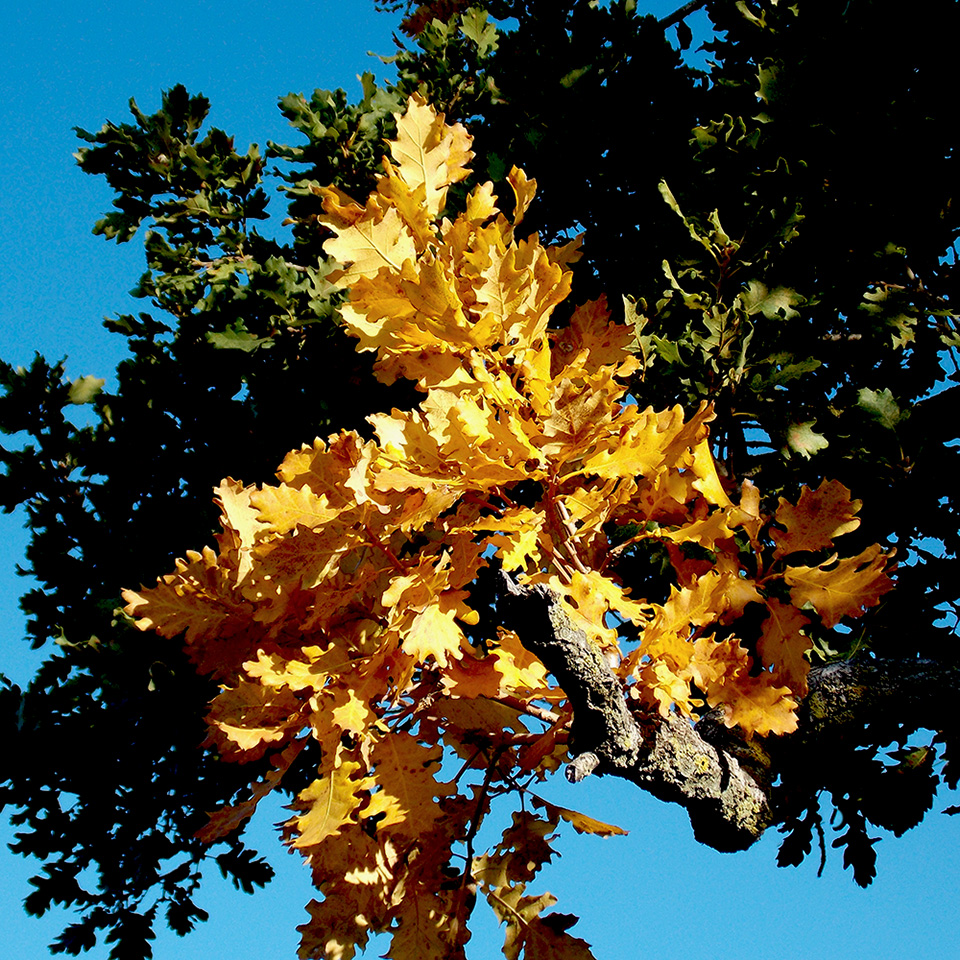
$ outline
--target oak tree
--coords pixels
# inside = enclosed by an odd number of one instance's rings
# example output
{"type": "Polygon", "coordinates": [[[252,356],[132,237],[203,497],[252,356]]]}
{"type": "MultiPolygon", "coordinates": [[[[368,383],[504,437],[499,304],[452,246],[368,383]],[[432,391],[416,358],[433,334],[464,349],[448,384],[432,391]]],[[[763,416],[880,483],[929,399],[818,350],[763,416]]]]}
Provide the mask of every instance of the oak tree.
{"type": "Polygon", "coordinates": [[[397,83],[379,88],[369,76],[357,105],[340,92],[285,96],[280,106],[306,143],[238,153],[222,131],[201,131],[207,102],[176,87],[156,112],[84,136],[80,165],[109,179],[119,199],[97,231],[121,243],[144,231],[148,270],[137,289],[149,310],[109,322],[131,347],[112,396],[40,359],[28,371],[4,367],[3,429],[32,434],[33,445],[5,452],[4,506],[27,503],[34,539],[28,559],[44,588],[25,597],[33,642],[60,641],[27,692],[8,686],[1,698],[15,748],[1,800],[20,809],[19,851],[48,861],[27,909],[64,901],[85,911],[55,945],[75,954],[110,927],[116,956],[141,954],[158,911],[181,933],[204,914],[194,901],[201,860],[211,855],[244,886],[267,880],[270,868],[242,843],[242,823],[267,789],[284,790],[294,804],[285,837],[308,856],[325,897],[304,932],[305,956],[349,950],[373,929],[392,933],[394,954],[461,949],[474,886],[507,922],[507,954],[587,956],[542,892],[526,892],[560,819],[594,833],[615,829],[538,798],[536,780],[568,762],[571,776],[615,774],[688,809],[698,839],[737,850],[774,824],[785,833],[781,864],[808,855],[832,804],[841,817],[836,843],[861,884],[874,874],[873,826],[900,833],[920,822],[941,782],[952,785],[956,537],[953,280],[955,131],[942,106],[957,5],[939,1],[908,22],[892,2],[706,4],[716,29],[706,71],[687,66],[667,37],[676,25],[640,16],[633,3],[490,2],[490,14],[518,21],[511,30],[463,3],[426,4],[406,22],[414,46],[396,54],[397,83]],[[291,239],[261,236],[268,161],[285,177],[291,239]],[[508,792],[523,802],[495,849],[473,849],[490,798],[508,792]],[[221,515],[218,550],[186,555],[156,590],[128,595],[129,612],[165,635],[132,630],[119,590],[152,580],[189,546],[208,544],[221,515]],[[96,425],[76,429],[61,411],[67,403],[89,403],[96,425]],[[432,829],[440,812],[456,830],[432,829]]]}

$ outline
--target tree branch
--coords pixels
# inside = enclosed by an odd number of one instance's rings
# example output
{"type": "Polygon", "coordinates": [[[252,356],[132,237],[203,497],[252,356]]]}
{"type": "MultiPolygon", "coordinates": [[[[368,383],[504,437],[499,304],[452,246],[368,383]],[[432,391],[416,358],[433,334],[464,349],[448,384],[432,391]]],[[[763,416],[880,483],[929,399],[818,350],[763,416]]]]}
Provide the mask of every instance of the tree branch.
{"type": "Polygon", "coordinates": [[[850,742],[870,723],[908,716],[917,727],[940,729],[948,724],[950,708],[960,694],[960,666],[931,661],[866,660],[833,664],[810,671],[809,692],[799,712],[799,728],[792,736],[745,739],[737,729],[727,728],[716,710],[694,725],[677,714],[641,727],[628,708],[624,689],[599,650],[566,616],[557,597],[545,585],[521,586],[501,570],[497,609],[503,624],[517,633],[525,647],[539,658],[558,681],[574,708],[570,744],[572,759],[565,773],[575,783],[592,773],[614,775],[632,782],[663,801],[678,803],[687,810],[697,840],[723,852],[749,848],[775,820],[770,798],[772,781],[793,763],[804,763],[808,748],[823,751],[825,737],[850,742]]]}
{"type": "Polygon", "coordinates": [[[593,772],[627,778],[660,799],[686,807],[697,839],[721,851],[743,850],[757,840],[772,819],[767,794],[734,751],[707,741],[688,721],[679,717],[664,719],[646,735],[628,709],[621,681],[613,674],[599,649],[568,619],[554,594],[542,584],[523,588],[501,570],[501,593],[497,607],[503,624],[517,633],[525,647],[538,657],[558,681],[570,701],[574,714],[571,732],[572,761],[567,768],[568,779],[576,782],[593,772]]]}
{"type": "Polygon", "coordinates": [[[707,0],[691,0],[672,13],[662,18],[658,21],[658,25],[666,29],[685,19],[690,15],[702,8],[706,5],[707,0]]]}

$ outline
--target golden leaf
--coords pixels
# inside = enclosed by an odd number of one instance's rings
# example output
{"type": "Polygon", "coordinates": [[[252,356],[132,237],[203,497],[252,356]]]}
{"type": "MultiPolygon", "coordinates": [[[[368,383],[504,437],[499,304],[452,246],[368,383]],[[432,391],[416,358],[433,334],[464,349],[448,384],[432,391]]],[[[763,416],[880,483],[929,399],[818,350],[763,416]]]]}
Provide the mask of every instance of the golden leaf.
{"type": "Polygon", "coordinates": [[[253,815],[259,802],[274,789],[307,743],[306,738],[292,741],[282,752],[272,756],[272,768],[261,781],[251,784],[252,796],[239,805],[227,807],[209,814],[209,822],[194,835],[202,843],[212,843],[231,833],[253,815]]]}
{"type": "Polygon", "coordinates": [[[301,703],[288,687],[266,687],[251,681],[241,681],[237,686],[222,690],[212,702],[207,717],[211,740],[216,743],[222,754],[246,762],[262,756],[270,743],[286,739],[303,727],[304,720],[301,714],[301,703]]]}
{"type": "Polygon", "coordinates": [[[442,811],[435,801],[435,797],[443,797],[457,792],[453,784],[437,782],[433,774],[438,769],[442,750],[438,747],[425,747],[409,734],[397,731],[379,740],[373,749],[372,758],[375,765],[375,782],[378,788],[363,811],[363,817],[383,816],[378,822],[378,829],[411,837],[428,830],[443,817],[442,811]]]}
{"type": "Polygon", "coordinates": [[[879,545],[872,545],[855,557],[840,560],[832,559],[818,566],[793,566],[786,569],[784,579],[790,586],[791,601],[798,608],[810,603],[817,611],[826,627],[834,627],[844,616],[853,617],[862,616],[866,608],[877,604],[882,596],[894,587],[893,580],[884,572],[890,554],[883,553],[879,545]]]}
{"type": "Polygon", "coordinates": [[[324,252],[344,265],[343,272],[331,274],[331,278],[347,286],[362,277],[374,277],[383,268],[399,272],[405,260],[415,260],[417,251],[413,235],[395,208],[390,206],[380,219],[365,218],[343,229],[330,225],[338,235],[323,244],[324,252]]]}
{"type": "Polygon", "coordinates": [[[342,826],[350,820],[364,798],[364,791],[370,786],[369,781],[363,778],[358,780],[353,777],[362,769],[360,764],[349,760],[345,760],[327,774],[315,780],[298,794],[292,808],[307,811],[287,821],[287,826],[295,828],[297,835],[291,845],[297,848],[314,846],[329,837],[339,835],[342,826]]]}
{"type": "Polygon", "coordinates": [[[423,206],[431,218],[436,218],[444,209],[447,187],[463,179],[471,172],[465,167],[473,155],[470,146],[472,139],[461,125],[447,126],[444,121],[417,93],[408,100],[406,111],[403,116],[397,115],[397,139],[388,143],[400,174],[411,191],[423,188],[423,206]]]}
{"type": "Polygon", "coordinates": [[[773,676],[776,681],[787,686],[800,697],[807,693],[807,676],[811,667],[805,655],[812,646],[812,641],[800,631],[811,622],[796,607],[782,603],[774,598],[766,600],[768,615],[761,628],[761,635],[758,641],[758,651],[764,664],[773,668],[773,676]]]}
{"type": "Polygon", "coordinates": [[[588,833],[602,836],[625,835],[629,832],[620,827],[602,822],[579,812],[553,804],[532,793],[531,796],[533,807],[545,810],[550,818],[554,820],[558,818],[570,823],[579,834],[588,833]]]}
{"type": "Polygon", "coordinates": [[[516,227],[522,220],[536,193],[537,181],[532,179],[528,180],[524,171],[514,165],[507,175],[507,179],[514,193],[515,199],[515,207],[513,217],[513,223],[516,227]]]}
{"type": "Polygon", "coordinates": [[[691,665],[694,680],[703,691],[710,707],[723,707],[724,723],[728,726],[738,725],[749,737],[756,733],[762,735],[791,733],[797,728],[796,702],[787,686],[779,686],[769,673],[763,672],[756,676],[751,676],[752,658],[737,638],[732,638],[718,643],[704,637],[695,644],[695,656],[691,665]]]}
{"type": "Polygon", "coordinates": [[[858,528],[861,522],[855,515],[861,507],[861,500],[850,500],[850,491],[841,482],[823,480],[815,492],[804,486],[796,507],[781,497],[775,516],[776,522],[785,528],[785,532],[771,527],[770,534],[776,544],[774,558],[798,551],[813,551],[832,546],[834,538],[858,528]]]}
{"type": "Polygon", "coordinates": [[[282,484],[278,486],[266,486],[262,489],[252,491],[250,495],[250,504],[258,510],[258,519],[269,526],[272,532],[279,534],[286,534],[300,525],[310,528],[319,528],[341,512],[342,507],[331,507],[325,495],[318,496],[308,487],[297,488],[282,484]]]}

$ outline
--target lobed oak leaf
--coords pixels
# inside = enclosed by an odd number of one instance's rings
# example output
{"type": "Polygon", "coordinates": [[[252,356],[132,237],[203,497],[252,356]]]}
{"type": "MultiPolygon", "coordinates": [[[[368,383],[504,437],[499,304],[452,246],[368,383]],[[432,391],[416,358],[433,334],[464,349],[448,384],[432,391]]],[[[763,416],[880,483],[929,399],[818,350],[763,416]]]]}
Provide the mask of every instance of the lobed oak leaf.
{"type": "Polygon", "coordinates": [[[457,791],[453,784],[437,782],[433,774],[438,769],[442,751],[439,747],[424,747],[410,734],[398,731],[378,740],[373,749],[372,758],[375,765],[374,781],[378,788],[363,811],[363,817],[380,817],[377,830],[388,830],[391,835],[396,834],[414,838],[420,833],[431,828],[444,815],[433,798],[449,796],[457,791]]]}
{"type": "Polygon", "coordinates": [[[563,244],[550,246],[546,248],[547,255],[552,262],[566,268],[579,261],[583,257],[582,245],[585,234],[581,232],[571,240],[563,244]]]}
{"type": "Polygon", "coordinates": [[[731,514],[730,525],[743,527],[755,549],[757,549],[760,528],[762,527],[764,520],[760,512],[760,498],[759,489],[747,478],[741,485],[741,496],[739,505],[731,514]]]}
{"type": "MultiPolygon", "coordinates": [[[[373,694],[385,692],[382,680],[378,676],[371,685],[374,690],[366,690],[361,686],[360,691],[343,684],[332,685],[325,690],[326,695],[318,705],[318,712],[324,713],[333,727],[341,733],[351,733],[358,737],[365,735],[377,722],[378,717],[370,705],[373,694]]],[[[345,676],[344,680],[347,684],[353,678],[345,676]]]]}
{"type": "MultiPolygon", "coordinates": [[[[531,277],[528,265],[518,262],[518,249],[513,246],[506,246],[498,225],[494,224],[477,234],[479,240],[495,238],[496,243],[486,247],[483,267],[478,272],[478,282],[474,285],[475,309],[480,316],[488,316],[494,320],[499,331],[506,331],[513,317],[524,309],[531,292],[531,277]]],[[[480,258],[475,256],[474,263],[480,258]]]]}
{"type": "Polygon", "coordinates": [[[565,368],[580,367],[586,372],[592,373],[602,366],[618,366],[631,356],[628,349],[631,338],[631,332],[627,325],[611,322],[606,295],[602,295],[599,299],[576,306],[567,327],[551,333],[552,351],[551,375],[556,379],[565,368]]]}
{"type": "Polygon", "coordinates": [[[239,585],[254,567],[251,552],[260,535],[266,530],[267,524],[259,519],[258,512],[249,500],[255,488],[246,486],[231,478],[226,478],[214,489],[215,501],[220,507],[223,533],[217,538],[221,565],[231,566],[235,570],[234,579],[239,585]]]}
{"type": "Polygon", "coordinates": [[[536,193],[537,181],[533,179],[528,179],[524,171],[520,168],[513,166],[507,175],[507,179],[513,191],[515,199],[515,206],[513,216],[513,223],[516,227],[522,220],[536,193]]]}
{"type": "Polygon", "coordinates": [[[802,455],[805,459],[809,459],[820,450],[824,449],[830,444],[825,436],[816,432],[813,428],[816,423],[816,419],[808,422],[790,424],[786,432],[787,445],[781,451],[788,459],[792,450],[802,455]]]}
{"type": "Polygon", "coordinates": [[[377,192],[384,205],[395,208],[412,234],[419,252],[423,252],[436,236],[437,229],[431,216],[424,203],[426,188],[425,183],[411,188],[393,166],[387,158],[383,158],[384,175],[378,178],[377,192]]]}
{"type": "Polygon", "coordinates": [[[577,922],[577,918],[565,914],[551,913],[544,917],[536,916],[528,924],[523,936],[524,952],[524,960],[595,960],[588,943],[567,933],[566,928],[577,922]]]}
{"type": "Polygon", "coordinates": [[[181,574],[167,575],[160,579],[156,587],[137,591],[124,589],[121,594],[126,603],[123,611],[135,620],[135,626],[142,631],[152,630],[169,639],[182,634],[189,645],[206,639],[227,637],[243,630],[251,610],[249,605],[234,599],[225,588],[205,592],[200,585],[191,581],[191,571],[188,565],[183,565],[181,574]]]}
{"type": "Polygon", "coordinates": [[[678,438],[686,434],[683,411],[678,405],[669,411],[655,412],[649,407],[642,412],[633,407],[628,408],[618,420],[619,430],[617,436],[611,436],[608,442],[598,447],[597,451],[584,459],[583,470],[603,478],[646,476],[656,476],[659,469],[667,463],[671,450],[678,438]]]}
{"type": "Polygon", "coordinates": [[[711,452],[708,439],[704,437],[691,449],[692,461],[689,467],[697,478],[693,483],[693,487],[702,493],[709,503],[725,508],[731,508],[732,504],[723,487],[717,471],[716,463],[711,452]]]}
{"type": "Polygon", "coordinates": [[[302,960],[351,960],[356,954],[356,948],[365,949],[369,938],[369,920],[357,907],[348,890],[329,890],[323,901],[312,900],[306,907],[311,919],[296,928],[302,934],[297,956],[302,960]]]}
{"type": "Polygon", "coordinates": [[[324,494],[318,495],[307,486],[295,487],[282,484],[278,486],[265,486],[260,490],[253,490],[250,495],[250,503],[258,512],[258,519],[269,526],[271,532],[283,535],[300,526],[311,528],[319,528],[335,517],[342,511],[343,507],[335,507],[330,504],[324,494]]]}
{"type": "MultiPolygon", "coordinates": [[[[529,730],[516,710],[479,692],[476,697],[467,698],[459,695],[438,698],[423,709],[421,723],[430,723],[442,727],[446,734],[445,741],[452,750],[463,758],[477,760],[482,766],[483,762],[477,758],[477,743],[499,745],[509,740],[512,734],[526,734],[529,730]]],[[[454,687],[466,694],[468,683],[454,687]]]]}
{"type": "Polygon", "coordinates": [[[744,731],[748,738],[752,735],[785,734],[793,733],[798,727],[796,711],[798,705],[788,687],[776,685],[765,672],[756,677],[742,675],[714,690],[712,697],[708,696],[710,707],[722,706],[724,711],[724,723],[730,727],[737,725],[744,731]]]}
{"type": "Polygon", "coordinates": [[[484,516],[471,524],[471,528],[479,532],[486,532],[491,534],[483,539],[483,544],[496,547],[497,555],[505,571],[524,570],[530,563],[539,566],[540,554],[538,546],[540,533],[546,519],[543,513],[527,507],[517,507],[506,510],[500,516],[484,516]]]}
{"type": "Polygon", "coordinates": [[[379,205],[374,201],[365,208],[359,204],[342,190],[334,185],[324,187],[312,186],[310,191],[322,199],[322,208],[326,214],[325,221],[331,226],[338,230],[346,229],[366,217],[370,219],[383,212],[379,205]]]}
{"type": "Polygon", "coordinates": [[[342,507],[363,501],[364,479],[376,446],[374,442],[364,442],[355,431],[345,432],[328,437],[328,442],[318,438],[310,445],[288,453],[277,470],[277,476],[284,485],[297,488],[308,487],[315,495],[325,497],[330,504],[342,507]]]}
{"type": "Polygon", "coordinates": [[[448,187],[466,177],[470,171],[465,167],[473,155],[470,149],[472,138],[460,123],[450,127],[444,123],[443,115],[439,115],[418,93],[409,98],[404,116],[397,115],[397,138],[387,143],[401,176],[411,191],[423,187],[423,206],[432,219],[443,211],[448,187]]]}
{"type": "Polygon", "coordinates": [[[435,892],[419,892],[404,896],[394,913],[393,918],[399,925],[393,930],[389,954],[390,960],[466,960],[461,944],[466,938],[460,930],[460,918],[453,914],[453,895],[442,896],[435,892]]]}
{"type": "MultiPolygon", "coordinates": [[[[662,717],[669,717],[674,708],[685,717],[692,718],[696,717],[696,709],[702,705],[702,700],[691,696],[689,663],[690,659],[689,644],[683,642],[683,654],[675,658],[664,657],[662,647],[651,656],[651,660],[633,667],[632,672],[637,679],[637,694],[643,702],[656,709],[662,717]]],[[[677,651],[677,644],[672,648],[677,651]]]]}
{"type": "Polygon", "coordinates": [[[265,753],[270,743],[287,739],[303,727],[302,703],[288,687],[267,687],[255,682],[241,680],[235,687],[223,689],[211,703],[206,719],[210,729],[210,738],[217,746],[224,757],[245,762],[259,758],[265,753]]]}
{"type": "Polygon", "coordinates": [[[382,268],[399,273],[404,262],[415,260],[417,252],[414,237],[395,208],[389,207],[380,219],[362,219],[343,229],[332,227],[338,235],[324,242],[323,249],[328,255],[344,265],[344,270],[335,274],[331,274],[330,278],[348,286],[361,277],[374,277],[382,268]]]}
{"type": "Polygon", "coordinates": [[[362,769],[361,764],[351,760],[343,760],[340,764],[299,792],[291,808],[306,811],[290,820],[284,825],[297,831],[291,845],[298,849],[315,846],[330,837],[339,835],[343,825],[353,820],[354,814],[365,797],[365,791],[371,785],[367,778],[356,779],[355,775],[362,769]]]}
{"type": "Polygon", "coordinates": [[[802,633],[802,628],[811,622],[795,606],[782,603],[774,598],[768,598],[766,602],[768,614],[762,625],[757,650],[764,664],[773,668],[773,676],[776,681],[789,687],[793,692],[802,697],[807,693],[807,676],[811,667],[806,655],[812,646],[812,641],[802,633]]]}
{"type": "Polygon", "coordinates": [[[797,728],[796,703],[788,687],[778,686],[770,673],[762,672],[756,676],[751,676],[752,658],[735,636],[719,643],[705,637],[694,644],[695,655],[691,663],[691,670],[694,681],[703,692],[710,707],[722,707],[724,723],[728,726],[739,726],[747,735],[776,733],[781,734],[793,732],[797,728]]]}
{"type": "Polygon", "coordinates": [[[261,560],[259,578],[251,578],[244,590],[251,600],[257,600],[256,615],[261,621],[275,623],[279,631],[283,618],[295,619],[299,613],[305,614],[309,599],[304,592],[312,590],[325,580],[331,579],[340,569],[340,565],[362,541],[352,525],[340,521],[315,529],[300,529],[295,536],[288,536],[271,545],[261,560]]]}
{"type": "Polygon", "coordinates": [[[467,197],[465,215],[466,220],[477,223],[482,223],[499,212],[496,205],[497,196],[493,193],[494,187],[492,182],[488,181],[472,189],[467,197]]]}
{"type": "Polygon", "coordinates": [[[501,678],[499,682],[499,695],[503,696],[507,695],[533,699],[541,698],[554,699],[558,698],[558,692],[549,686],[547,670],[539,659],[524,647],[516,633],[499,627],[497,633],[498,641],[491,651],[491,656],[496,660],[496,669],[501,678]]]}
{"type": "Polygon", "coordinates": [[[461,645],[466,641],[463,632],[455,621],[456,610],[451,607],[445,606],[439,598],[438,601],[427,606],[423,610],[402,618],[397,627],[404,651],[418,663],[423,663],[431,656],[441,668],[448,664],[449,658],[459,656],[461,645]]]}
{"type": "Polygon", "coordinates": [[[785,530],[771,528],[770,534],[776,545],[774,559],[789,553],[801,551],[814,551],[833,546],[834,538],[858,528],[861,521],[855,516],[861,506],[861,500],[850,500],[850,490],[838,481],[829,481],[824,479],[815,492],[803,485],[799,500],[795,506],[781,497],[774,518],[785,530]]]}
{"type": "Polygon", "coordinates": [[[667,540],[677,543],[692,542],[697,543],[709,550],[716,550],[718,542],[727,541],[735,534],[730,525],[731,517],[726,511],[712,511],[702,518],[696,519],[672,528],[661,528],[659,535],[667,540]]]}
{"type": "MultiPolygon", "coordinates": [[[[543,453],[561,462],[566,459],[579,460],[589,451],[599,436],[606,436],[608,432],[604,428],[612,421],[614,413],[607,393],[601,389],[585,389],[582,382],[564,378],[554,385],[551,400],[552,412],[541,422],[544,441],[541,445],[543,453]]],[[[594,469],[598,459],[594,457],[585,461],[583,469],[605,475],[594,469]]],[[[616,455],[607,456],[607,463],[612,462],[616,455]]]]}
{"type": "Polygon", "coordinates": [[[285,686],[294,691],[306,689],[322,690],[329,677],[345,668],[351,662],[343,649],[337,645],[332,645],[324,649],[317,646],[300,648],[303,660],[289,658],[277,652],[268,653],[261,649],[257,649],[256,660],[245,661],[242,666],[247,675],[265,687],[278,687],[285,686]]]}
{"type": "Polygon", "coordinates": [[[808,603],[814,607],[826,627],[833,627],[844,617],[861,617],[866,608],[877,604],[885,593],[895,585],[885,571],[890,554],[883,553],[880,546],[875,544],[854,557],[837,561],[835,557],[818,566],[791,566],[784,571],[784,579],[790,587],[791,603],[801,608],[808,603]]]}

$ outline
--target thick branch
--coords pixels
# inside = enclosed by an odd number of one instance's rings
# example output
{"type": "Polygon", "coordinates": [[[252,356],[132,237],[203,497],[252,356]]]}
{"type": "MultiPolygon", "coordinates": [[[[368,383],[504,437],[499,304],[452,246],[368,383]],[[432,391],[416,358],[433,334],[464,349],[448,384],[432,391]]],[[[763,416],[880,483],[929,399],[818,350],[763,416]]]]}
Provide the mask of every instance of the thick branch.
{"type": "Polygon", "coordinates": [[[810,671],[809,692],[802,705],[800,713],[800,730],[791,738],[811,743],[827,735],[846,735],[852,730],[862,729],[866,723],[909,721],[913,726],[936,730],[955,726],[955,706],[960,693],[960,665],[931,660],[901,659],[863,659],[832,664],[810,671]]]}
{"type": "Polygon", "coordinates": [[[629,780],[663,800],[678,803],[687,808],[697,839],[719,850],[740,850],[752,845],[771,821],[767,794],[733,752],[706,741],[684,718],[663,719],[644,743],[644,732],[628,710],[621,682],[611,671],[599,649],[566,617],[555,595],[545,586],[520,587],[507,575],[502,573],[502,592],[497,607],[504,625],[516,631],[525,647],[537,656],[556,678],[569,699],[574,713],[571,735],[572,760],[566,775],[575,782],[592,772],[613,775],[629,780]]]}
{"type": "Polygon", "coordinates": [[[950,708],[960,694],[960,666],[924,661],[867,660],[834,664],[810,671],[810,691],[800,710],[798,731],[790,737],[745,740],[738,730],[727,728],[718,714],[709,714],[694,726],[677,715],[642,729],[628,709],[622,682],[614,675],[598,648],[568,619],[555,595],[543,585],[521,587],[503,573],[498,608],[503,624],[516,632],[526,648],[536,655],[553,674],[568,697],[574,712],[570,740],[573,757],[566,776],[576,782],[593,772],[627,778],[663,801],[678,803],[686,809],[698,840],[723,852],[744,849],[753,844],[773,821],[770,799],[770,781],[793,763],[807,763],[809,750],[821,751],[834,736],[850,743],[870,723],[908,720],[913,726],[940,729],[948,724],[950,708]]]}

